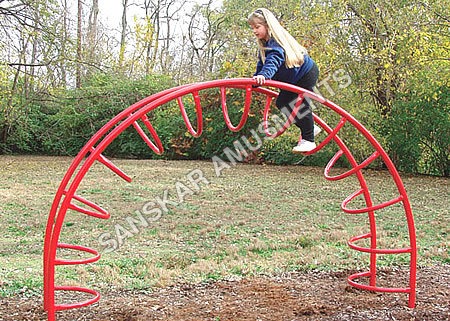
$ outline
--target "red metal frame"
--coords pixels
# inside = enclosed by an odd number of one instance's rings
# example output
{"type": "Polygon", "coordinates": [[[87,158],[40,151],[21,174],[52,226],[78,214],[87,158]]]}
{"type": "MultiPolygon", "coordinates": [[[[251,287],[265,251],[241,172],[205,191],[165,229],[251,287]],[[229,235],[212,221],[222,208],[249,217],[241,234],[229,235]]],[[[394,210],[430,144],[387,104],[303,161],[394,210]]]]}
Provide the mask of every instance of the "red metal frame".
{"type": "Polygon", "coordinates": [[[371,232],[350,238],[348,244],[351,249],[370,254],[369,271],[353,274],[348,277],[349,284],[357,288],[379,292],[397,292],[409,294],[408,307],[414,307],[416,295],[416,271],[417,259],[416,236],[413,215],[406,191],[396,168],[383,148],[364,126],[346,111],[332,102],[304,89],[289,84],[273,81],[267,81],[265,86],[288,90],[299,94],[299,102],[286,123],[277,133],[270,133],[268,129],[268,120],[272,101],[278,94],[264,87],[254,87],[255,81],[249,78],[218,80],[181,86],[166,90],[146,98],[125,109],[106,124],[90,139],[75,158],[66,173],[57,191],[49,215],[45,235],[43,257],[44,279],[44,307],[47,312],[49,321],[55,321],[57,311],[83,307],[95,303],[101,298],[97,291],[75,286],[55,286],[55,267],[59,265],[73,265],[94,263],[100,259],[100,254],[95,250],[83,246],[60,243],[59,240],[65,216],[69,209],[96,218],[107,219],[111,216],[106,210],[76,194],[78,188],[84,177],[95,161],[102,163],[127,182],[131,182],[131,178],[101,154],[111,142],[128,127],[133,126],[142,138],[155,153],[160,154],[164,152],[162,143],[147,116],[150,111],[173,100],[177,101],[188,130],[195,138],[202,134],[203,126],[202,110],[199,91],[211,88],[220,88],[221,102],[225,122],[230,130],[238,131],[245,125],[250,109],[253,91],[266,96],[266,101],[263,119],[266,135],[276,137],[282,134],[290,125],[303,99],[308,98],[314,100],[342,117],[334,129],[314,114],[315,122],[326,131],[327,136],[315,149],[307,154],[312,154],[320,150],[332,140],[341,148],[325,167],[324,175],[327,180],[336,181],[355,174],[361,187],[342,202],[341,208],[345,213],[354,214],[367,213],[371,232]],[[400,202],[404,209],[409,235],[409,247],[398,249],[377,249],[377,232],[375,216],[376,211],[400,202]],[[377,286],[376,267],[378,254],[410,254],[409,286],[404,288],[389,288],[377,286]],[[374,205],[362,170],[377,158],[382,159],[394,180],[399,196],[389,201],[374,205]],[[358,130],[376,151],[364,161],[358,164],[351,152],[337,134],[347,122],[358,130]],[[230,120],[226,103],[226,91],[229,87],[245,90],[244,112],[240,121],[235,127],[230,120]],[[55,304],[55,291],[75,291],[89,294],[93,297],[83,302],[68,304],[55,304]],[[182,97],[193,94],[197,117],[196,130],[192,125],[186,113],[182,97]],[[66,259],[57,259],[57,249],[66,249],[85,252],[93,255],[85,259],[72,260],[66,259]],[[330,171],[341,156],[345,156],[351,165],[351,169],[341,175],[331,176],[330,171]],[[359,209],[349,209],[350,202],[361,194],[364,198],[367,207],[359,209]],[[358,246],[357,242],[364,239],[370,239],[370,247],[358,246]],[[355,282],[360,278],[369,278],[369,285],[355,282]],[[143,122],[148,133],[139,125],[138,121],[143,122]],[[75,201],[84,205],[77,205],[75,201]]]}

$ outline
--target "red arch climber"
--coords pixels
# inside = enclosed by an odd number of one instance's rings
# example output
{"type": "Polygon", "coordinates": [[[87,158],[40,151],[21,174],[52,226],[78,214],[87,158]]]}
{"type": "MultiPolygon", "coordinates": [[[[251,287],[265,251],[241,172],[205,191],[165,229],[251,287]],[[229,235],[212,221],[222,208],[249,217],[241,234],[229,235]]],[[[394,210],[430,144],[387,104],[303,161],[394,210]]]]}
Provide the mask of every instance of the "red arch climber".
{"type": "MultiPolygon", "coordinates": [[[[368,215],[370,232],[352,237],[348,242],[349,247],[357,251],[368,253],[370,258],[368,271],[348,276],[349,284],[360,289],[379,292],[398,292],[408,294],[408,307],[415,307],[416,289],[416,275],[417,253],[414,220],[408,196],[398,172],[386,152],[368,130],[346,111],[332,102],[316,94],[295,86],[275,81],[267,81],[265,86],[287,90],[298,93],[300,100],[307,98],[321,104],[339,115],[340,119],[334,129],[314,114],[315,122],[326,131],[327,136],[315,149],[307,154],[314,154],[333,140],[338,146],[338,151],[325,168],[324,175],[327,180],[336,181],[354,175],[359,181],[359,188],[342,202],[341,208],[345,213],[352,214],[366,213],[368,215]],[[401,204],[404,210],[409,237],[409,247],[393,249],[378,248],[375,212],[394,204],[401,204]],[[409,254],[410,259],[409,274],[409,285],[405,287],[382,287],[377,285],[377,256],[383,254],[409,254]],[[362,170],[376,159],[381,159],[389,171],[398,191],[398,196],[388,201],[378,204],[374,204],[362,170]],[[347,122],[364,136],[374,149],[374,153],[361,163],[357,162],[349,149],[337,134],[347,122]],[[331,176],[330,171],[341,156],[346,157],[351,166],[350,170],[342,174],[331,176]],[[355,209],[350,207],[350,203],[358,196],[362,196],[366,204],[364,208],[355,209]],[[366,247],[357,244],[359,240],[369,239],[370,246],[366,247]],[[357,282],[359,278],[369,278],[368,284],[357,282]]],[[[268,122],[271,104],[277,93],[265,87],[252,87],[256,84],[252,78],[218,80],[181,86],[166,90],[148,97],[132,105],[117,115],[101,128],[86,144],[75,158],[66,173],[56,193],[49,215],[45,235],[43,258],[44,278],[44,307],[47,312],[49,321],[55,321],[57,311],[83,307],[97,302],[100,298],[98,291],[76,286],[59,286],[55,284],[55,267],[61,265],[75,265],[92,263],[100,260],[100,252],[84,246],[67,244],[60,242],[61,231],[66,214],[69,209],[81,214],[103,219],[111,217],[108,211],[77,194],[78,187],[91,166],[97,161],[106,166],[127,182],[131,182],[131,178],[101,154],[112,141],[128,127],[133,126],[151,149],[158,154],[163,153],[164,148],[158,135],[147,116],[149,112],[170,101],[177,101],[188,130],[195,138],[202,134],[203,125],[202,110],[199,91],[211,88],[219,88],[223,113],[226,124],[231,131],[238,131],[245,125],[250,109],[253,91],[265,96],[264,125],[266,135],[273,137],[281,135],[290,125],[292,116],[277,133],[269,133],[268,122]],[[231,123],[226,102],[226,91],[230,88],[245,90],[244,108],[242,118],[236,126],[231,123]],[[90,299],[82,302],[61,304],[56,303],[55,296],[56,291],[72,291],[90,294],[90,299]],[[187,115],[182,99],[185,95],[193,95],[197,117],[196,127],[192,125],[187,115]],[[57,249],[66,249],[88,253],[90,257],[82,259],[57,259],[57,249]],[[138,122],[144,125],[144,130],[138,122]]],[[[294,116],[298,108],[294,108],[294,116]]]]}

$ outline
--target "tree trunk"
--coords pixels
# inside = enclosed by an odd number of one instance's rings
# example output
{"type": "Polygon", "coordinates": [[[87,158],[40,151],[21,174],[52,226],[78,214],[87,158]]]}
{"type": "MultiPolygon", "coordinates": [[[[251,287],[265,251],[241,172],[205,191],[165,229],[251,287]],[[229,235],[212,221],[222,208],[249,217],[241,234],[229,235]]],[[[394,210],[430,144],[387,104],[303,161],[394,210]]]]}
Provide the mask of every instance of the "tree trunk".
{"type": "Polygon", "coordinates": [[[98,0],[92,0],[92,5],[89,16],[89,20],[87,36],[87,42],[89,50],[88,57],[88,62],[93,63],[95,59],[96,43],[97,38],[98,22],[98,15],[99,11],[98,0]]]}
{"type": "Polygon", "coordinates": [[[81,73],[82,51],[82,0],[78,0],[78,4],[77,23],[77,54],[76,75],[76,88],[81,88],[81,73]]]}
{"type": "Polygon", "coordinates": [[[128,0],[122,0],[123,9],[122,16],[122,22],[121,39],[120,44],[119,63],[119,67],[122,68],[123,67],[125,51],[126,47],[126,40],[127,20],[127,12],[128,0]]]}
{"type": "MultiPolygon", "coordinates": [[[[65,55],[66,51],[66,43],[68,39],[68,22],[67,24],[68,18],[68,13],[67,0],[64,0],[63,3],[64,8],[62,9],[64,10],[63,17],[63,23],[62,27],[63,27],[61,43],[61,49],[60,56],[61,56],[65,55]]],[[[61,61],[59,64],[59,68],[61,73],[61,81],[64,87],[68,86],[67,85],[67,76],[66,67],[65,63],[61,61]]]]}

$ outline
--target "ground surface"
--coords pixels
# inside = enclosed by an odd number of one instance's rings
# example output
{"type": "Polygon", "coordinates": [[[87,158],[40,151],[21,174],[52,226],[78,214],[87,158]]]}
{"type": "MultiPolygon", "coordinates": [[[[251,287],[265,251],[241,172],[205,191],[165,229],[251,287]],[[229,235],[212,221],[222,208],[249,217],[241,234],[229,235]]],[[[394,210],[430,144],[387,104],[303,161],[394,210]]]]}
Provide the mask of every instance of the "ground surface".
{"type": "MultiPolygon", "coordinates": [[[[57,267],[56,285],[78,285],[98,289],[102,295],[100,302],[85,308],[57,313],[57,321],[149,321],[153,320],[190,321],[220,321],[368,320],[435,321],[450,320],[450,253],[449,249],[450,221],[448,206],[450,179],[433,177],[402,175],[415,215],[418,255],[417,304],[415,309],[407,308],[407,295],[399,293],[373,293],[349,287],[345,279],[356,270],[360,273],[367,268],[368,256],[348,248],[347,239],[368,232],[366,217],[342,213],[340,203],[359,186],[353,177],[331,184],[323,178],[323,169],[303,166],[275,166],[240,164],[224,170],[218,177],[211,162],[148,160],[114,160],[115,164],[134,177],[132,184],[122,181],[100,164],[92,168],[77,194],[105,207],[112,213],[110,221],[101,221],[71,213],[66,217],[61,241],[72,244],[80,244],[103,250],[98,236],[106,232],[114,234],[116,224],[130,228],[127,219],[136,217],[135,211],[169,191],[169,200],[177,202],[176,182],[189,184],[185,174],[199,169],[210,183],[201,186],[201,190],[175,205],[160,218],[131,236],[114,252],[104,253],[98,262],[81,266],[57,267]]],[[[44,321],[48,319],[42,307],[42,242],[49,212],[56,190],[72,159],[47,157],[0,156],[0,321],[44,321]]],[[[379,248],[403,248],[409,244],[403,207],[392,206],[385,210],[377,211],[378,243],[379,248]]],[[[380,255],[378,259],[377,286],[407,287],[409,255],[380,255]]],[[[376,204],[399,196],[387,171],[366,170],[364,174],[376,204]]],[[[66,294],[57,301],[66,303],[87,300],[66,294]]],[[[59,257],[77,258],[78,254],[62,252],[59,257]]],[[[354,208],[365,205],[355,199],[354,208]]]]}
{"type": "MultiPolygon", "coordinates": [[[[123,321],[169,320],[173,321],[190,320],[238,321],[255,320],[291,321],[298,320],[416,320],[430,321],[435,320],[450,321],[450,265],[421,268],[418,272],[417,304],[415,309],[407,308],[407,295],[394,293],[373,293],[356,289],[347,285],[345,281],[348,272],[319,272],[295,273],[266,277],[262,276],[244,279],[225,280],[197,285],[179,285],[148,291],[133,292],[112,290],[104,294],[100,302],[89,307],[57,314],[57,321],[82,320],[104,321],[108,320],[123,321]]],[[[15,298],[0,300],[0,320],[28,321],[35,320],[46,320],[46,315],[43,311],[40,298],[15,298]]],[[[380,280],[388,273],[400,278],[408,273],[401,271],[384,271],[380,273],[380,280]]]]}

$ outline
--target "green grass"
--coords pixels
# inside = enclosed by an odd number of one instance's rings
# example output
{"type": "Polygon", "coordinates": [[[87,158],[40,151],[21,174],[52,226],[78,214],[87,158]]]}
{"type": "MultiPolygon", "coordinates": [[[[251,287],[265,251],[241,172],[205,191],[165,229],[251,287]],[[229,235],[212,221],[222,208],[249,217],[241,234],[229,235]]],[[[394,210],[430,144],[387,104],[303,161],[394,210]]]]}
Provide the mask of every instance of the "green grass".
{"type": "MultiPolygon", "coordinates": [[[[300,166],[237,165],[225,170],[217,178],[212,162],[146,160],[113,160],[118,166],[133,178],[133,183],[126,183],[101,165],[95,165],[82,182],[77,193],[112,212],[109,220],[94,219],[69,211],[65,220],[61,237],[62,242],[87,245],[102,250],[98,237],[103,233],[114,235],[117,224],[130,230],[126,217],[137,218],[136,211],[142,211],[144,204],[161,196],[167,188],[171,201],[177,197],[175,184],[179,182],[192,187],[186,177],[191,170],[200,169],[210,184],[200,184],[201,189],[193,195],[186,195],[182,203],[168,206],[168,212],[147,227],[137,227],[140,232],[125,240],[119,250],[103,254],[101,260],[95,264],[57,268],[57,284],[89,285],[98,288],[113,286],[132,289],[171,285],[177,282],[199,282],[230,277],[280,273],[285,271],[318,269],[325,270],[367,269],[368,255],[350,249],[345,243],[350,237],[369,232],[367,215],[347,215],[340,210],[341,201],[359,187],[354,177],[338,182],[328,182],[323,177],[323,169],[300,166]]],[[[0,156],[0,229],[0,296],[39,293],[42,289],[42,247],[47,218],[55,193],[73,158],[0,156]]],[[[414,211],[419,250],[419,265],[450,263],[448,243],[450,220],[448,215],[449,179],[423,176],[402,175],[414,211]]],[[[409,245],[403,208],[399,205],[377,212],[378,242],[380,247],[401,247],[409,245]]],[[[376,202],[389,200],[395,196],[392,180],[386,171],[366,171],[365,175],[376,202]]],[[[410,259],[407,255],[380,255],[379,266],[407,265],[410,259]]],[[[364,206],[361,202],[355,200],[351,207],[364,206]]],[[[60,256],[77,255],[72,252],[61,252],[60,256]]]]}

